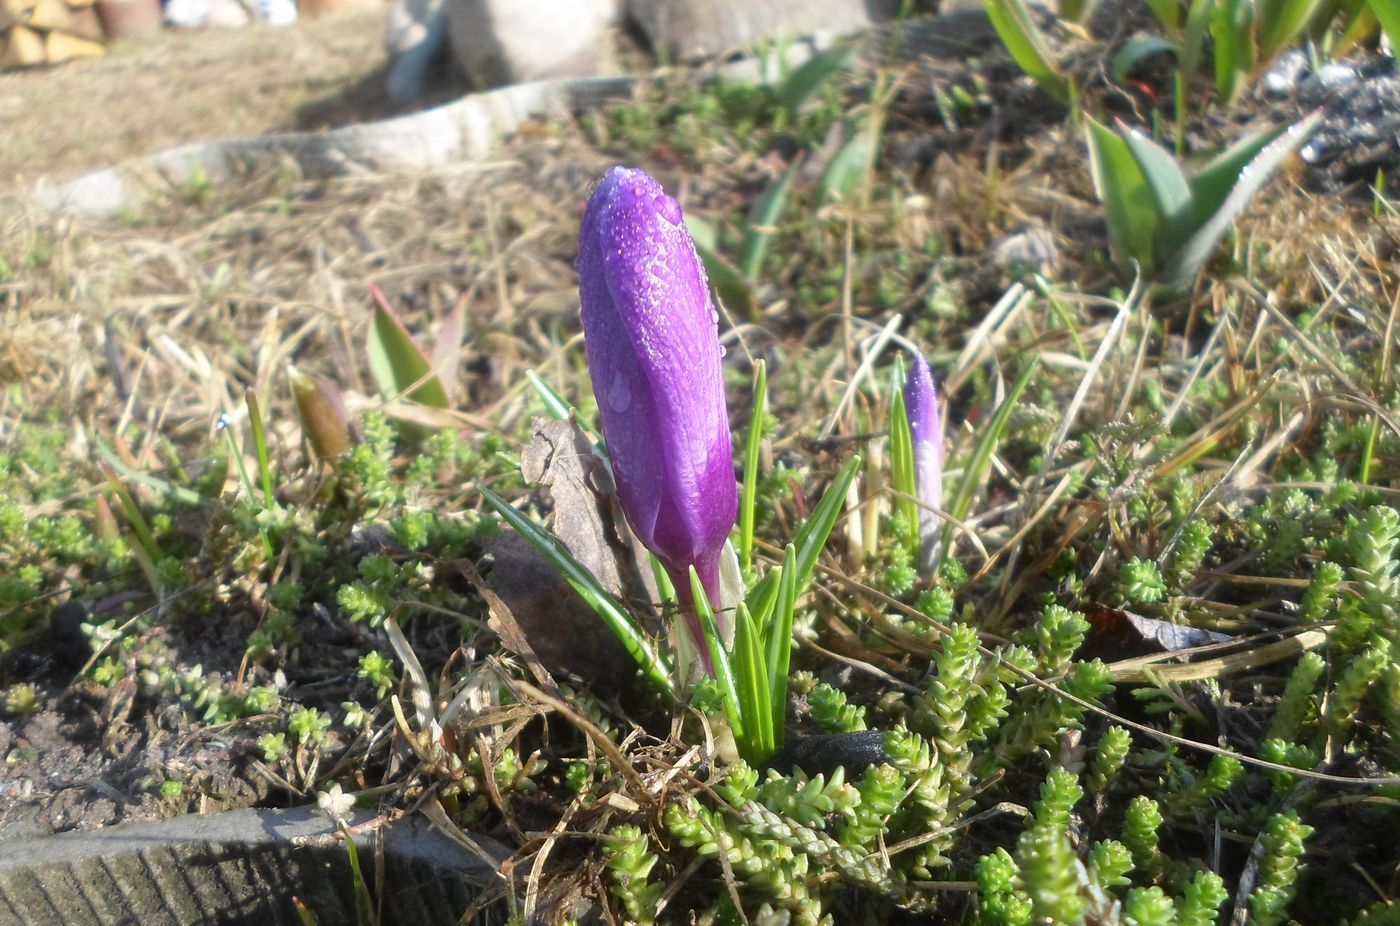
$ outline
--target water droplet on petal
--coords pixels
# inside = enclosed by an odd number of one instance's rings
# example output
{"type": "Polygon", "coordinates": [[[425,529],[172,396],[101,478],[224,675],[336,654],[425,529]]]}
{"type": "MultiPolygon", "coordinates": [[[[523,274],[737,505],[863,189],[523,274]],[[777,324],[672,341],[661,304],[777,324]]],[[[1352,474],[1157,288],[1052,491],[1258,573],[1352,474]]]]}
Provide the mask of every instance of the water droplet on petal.
{"type": "Polygon", "coordinates": [[[657,196],[654,201],[654,205],[660,215],[674,225],[680,225],[683,221],[681,209],[677,201],[664,193],[657,196]]]}
{"type": "Polygon", "coordinates": [[[726,356],[727,352],[725,345],[721,344],[719,347],[719,354],[722,359],[726,356]]]}
{"type": "Polygon", "coordinates": [[[609,406],[614,412],[621,413],[626,411],[630,406],[632,399],[630,387],[625,376],[621,371],[616,371],[607,393],[607,401],[609,406]]]}

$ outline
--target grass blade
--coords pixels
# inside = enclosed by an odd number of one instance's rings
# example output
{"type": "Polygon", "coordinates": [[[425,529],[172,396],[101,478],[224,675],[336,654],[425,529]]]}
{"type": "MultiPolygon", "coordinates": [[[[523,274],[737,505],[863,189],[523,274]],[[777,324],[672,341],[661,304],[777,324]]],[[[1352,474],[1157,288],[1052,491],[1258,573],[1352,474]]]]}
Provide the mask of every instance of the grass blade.
{"type": "Polygon", "coordinates": [[[1400,49],[1400,5],[1393,0],[1370,0],[1371,10],[1390,43],[1392,48],[1400,49]]]}
{"type": "MultiPolygon", "coordinates": [[[[1176,44],[1160,36],[1150,36],[1129,40],[1114,56],[1110,65],[1110,76],[1118,84],[1126,83],[1145,60],[1158,54],[1167,53],[1177,55],[1178,49],[1176,44]]],[[[1171,0],[1174,8],[1176,0],[1171,0]]]]}
{"type": "Polygon", "coordinates": [[[1253,69],[1256,59],[1253,31],[1254,20],[1252,0],[1217,0],[1212,18],[1211,30],[1215,40],[1215,68],[1217,92],[1225,104],[1233,103],[1246,86],[1249,72],[1253,69]]]}
{"type": "Polygon", "coordinates": [[[1258,52],[1261,60],[1268,61],[1285,48],[1291,46],[1298,38],[1320,5],[1319,0],[1267,0],[1259,6],[1259,18],[1261,25],[1258,38],[1258,52]]]}
{"type": "Polygon", "coordinates": [[[787,544],[783,563],[779,568],[777,604],[773,620],[764,628],[765,660],[769,674],[768,684],[771,703],[769,716],[775,720],[775,751],[783,746],[788,679],[792,645],[792,630],[797,592],[796,550],[793,544],[787,544]]]}
{"type": "Polygon", "coordinates": [[[141,548],[154,564],[163,557],[149,525],[136,502],[123,483],[118,479],[116,471],[107,463],[100,463],[99,467],[108,481],[109,486],[117,496],[125,514],[135,533],[141,548]]]}
{"type": "Polygon", "coordinates": [[[265,430],[258,399],[255,391],[250,388],[245,391],[245,402],[248,410],[255,451],[258,461],[265,508],[274,509],[278,507],[272,485],[270,461],[267,445],[265,430]]]}
{"type": "Polygon", "coordinates": [[[801,166],[801,159],[796,159],[787,170],[772,182],[749,216],[747,229],[741,249],[738,268],[743,277],[750,281],[756,280],[761,272],[771,240],[781,221],[793,180],[801,166]]]}
{"type": "Polygon", "coordinates": [[[574,589],[610,628],[637,662],[648,679],[663,693],[674,699],[676,695],[668,660],[653,647],[650,641],[619,603],[598,582],[591,572],[581,565],[558,539],[532,522],[488,487],[479,486],[483,496],[502,518],[555,566],[574,589]]]}
{"type": "Polygon", "coordinates": [[[1179,60],[1179,74],[1184,75],[1188,86],[1192,76],[1196,74],[1207,49],[1207,37],[1210,32],[1215,0],[1192,0],[1188,12],[1179,60]]]}
{"type": "Polygon", "coordinates": [[[761,313],[758,301],[752,286],[735,267],[713,250],[696,241],[696,250],[705,268],[709,283],[724,306],[752,323],[760,321],[761,313]]]}
{"type": "Polygon", "coordinates": [[[919,510],[912,437],[907,411],[901,386],[902,375],[897,374],[893,385],[889,428],[891,483],[895,493],[894,504],[915,535],[918,531],[919,510]]]}
{"type": "MultiPolygon", "coordinates": [[[[855,455],[842,469],[827,489],[819,503],[798,529],[793,544],[797,550],[796,594],[800,595],[809,583],[822,549],[844,506],[846,495],[859,470],[861,458],[855,455]]],[[[749,597],[751,611],[760,625],[766,624],[776,603],[779,589],[777,573],[770,571],[754,588],[749,597]]]]}
{"type": "Polygon", "coordinates": [[[358,850],[353,838],[341,822],[340,826],[343,836],[352,876],[352,893],[357,926],[370,926],[378,921],[372,912],[373,904],[362,871],[358,850]]]}
{"type": "MultiPolygon", "coordinates": [[[[860,192],[875,155],[875,134],[866,123],[852,123],[851,134],[828,164],[818,183],[820,200],[825,203],[842,201],[847,203],[860,192]]],[[[875,118],[873,113],[867,118],[875,118]]]]}
{"type": "Polygon", "coordinates": [[[1098,5],[1099,0],[1060,0],[1058,11],[1059,18],[1075,23],[1082,24],[1091,18],[1098,5]]]}
{"type": "Polygon", "coordinates": [[[766,364],[760,359],[756,364],[750,423],[745,452],[744,475],[739,516],[740,541],[738,554],[741,574],[747,574],[751,569],[758,473],[765,418],[767,413],[766,364]]]}
{"type": "MultiPolygon", "coordinates": [[[[963,477],[947,510],[958,522],[965,519],[987,471],[993,454],[1007,426],[1010,416],[1039,366],[1038,356],[1022,372],[984,429],[965,468],[963,477]]],[[[940,557],[945,556],[952,546],[953,524],[945,524],[940,548],[940,557]]]]}
{"type": "Polygon", "coordinates": [[[1161,26],[1168,34],[1175,35],[1180,28],[1180,5],[1179,0],[1146,0],[1146,4],[1153,13],[1161,26]]]}
{"type": "Polygon", "coordinates": [[[525,375],[536,394],[552,416],[560,420],[568,420],[570,413],[571,406],[561,395],[548,384],[533,370],[527,370],[525,375]]]}
{"type": "Polygon", "coordinates": [[[746,718],[742,712],[744,702],[741,700],[729,655],[724,646],[713,609],[698,574],[692,564],[689,572],[694,605],[708,651],[716,680],[719,686],[736,743],[744,743],[746,735],[746,718]]]}
{"type": "Polygon", "coordinates": [[[747,608],[741,603],[735,611],[735,637],[733,655],[733,666],[736,678],[736,691],[739,696],[747,746],[740,749],[745,760],[755,765],[764,761],[776,752],[768,674],[764,662],[764,651],[759,633],[747,608]]]}

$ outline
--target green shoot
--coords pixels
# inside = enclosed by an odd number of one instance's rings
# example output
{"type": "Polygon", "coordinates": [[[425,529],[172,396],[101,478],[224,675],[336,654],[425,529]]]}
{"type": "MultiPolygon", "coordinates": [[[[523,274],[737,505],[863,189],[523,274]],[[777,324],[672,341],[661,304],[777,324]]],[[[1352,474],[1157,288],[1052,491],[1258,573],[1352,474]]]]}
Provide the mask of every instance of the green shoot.
{"type": "Polygon", "coordinates": [[[448,409],[450,404],[447,393],[428,358],[418,346],[389,305],[382,291],[376,286],[370,289],[376,303],[367,343],[367,349],[371,370],[382,392],[392,399],[403,395],[420,404],[438,409],[448,409]]]}
{"type": "MultiPolygon", "coordinates": [[[[1039,359],[1035,358],[1024,369],[992,416],[991,420],[981,434],[947,510],[956,521],[962,521],[971,509],[972,503],[990,466],[992,456],[1006,429],[1012,412],[1027,388],[1039,365],[1039,359]]],[[[952,545],[954,523],[945,524],[939,550],[939,567],[952,545]]]]}
{"type": "Polygon", "coordinates": [[[270,459],[268,451],[264,426],[259,402],[255,391],[250,388],[245,393],[245,398],[255,450],[258,461],[265,508],[274,509],[278,507],[272,486],[270,459]]]}
{"type": "Polygon", "coordinates": [[[756,363],[750,423],[745,450],[744,474],[740,499],[739,520],[739,548],[738,552],[741,574],[748,575],[751,569],[757,487],[763,432],[763,425],[767,412],[766,366],[764,361],[760,360],[756,363]]]}
{"type": "Polygon", "coordinates": [[[984,0],[987,13],[1000,38],[1017,65],[1049,95],[1062,102],[1069,102],[1072,95],[1070,83],[1053,58],[1044,35],[1036,24],[1032,12],[1023,0],[984,0]]]}
{"type": "Polygon", "coordinates": [[[1112,245],[1121,265],[1138,264],[1147,278],[1172,291],[1191,286],[1227,230],[1281,163],[1320,123],[1320,114],[1315,113],[1296,124],[1249,136],[1222,152],[1189,178],[1172,155],[1139,133],[1121,124],[1113,130],[1088,117],[1086,130],[1095,185],[1105,209],[1112,245]]]}

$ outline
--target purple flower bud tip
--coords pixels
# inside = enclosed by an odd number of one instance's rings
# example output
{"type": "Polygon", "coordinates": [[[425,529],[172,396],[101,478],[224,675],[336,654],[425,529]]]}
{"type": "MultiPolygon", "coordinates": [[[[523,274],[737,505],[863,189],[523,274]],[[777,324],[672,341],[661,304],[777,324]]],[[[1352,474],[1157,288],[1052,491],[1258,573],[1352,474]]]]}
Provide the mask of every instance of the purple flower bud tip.
{"type": "Polygon", "coordinates": [[[715,311],[705,273],[676,202],[643,170],[617,167],[608,172],[591,197],[582,224],[577,264],[585,345],[602,427],[624,513],[633,531],[668,569],[683,603],[690,601],[688,569],[694,564],[712,603],[719,607],[719,555],[734,524],[738,502],[715,311]]]}
{"type": "Polygon", "coordinates": [[[943,504],[942,491],[943,448],[941,423],[935,389],[929,366],[921,354],[916,354],[903,392],[913,447],[916,489],[921,508],[919,529],[925,551],[932,551],[940,526],[940,520],[934,512],[941,510],[943,504]]]}

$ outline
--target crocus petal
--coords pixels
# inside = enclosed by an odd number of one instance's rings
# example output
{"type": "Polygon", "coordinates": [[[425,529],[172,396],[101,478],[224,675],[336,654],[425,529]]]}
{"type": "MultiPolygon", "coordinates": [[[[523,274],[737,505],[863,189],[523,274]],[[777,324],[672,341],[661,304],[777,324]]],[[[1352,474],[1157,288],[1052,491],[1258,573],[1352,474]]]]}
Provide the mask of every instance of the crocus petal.
{"type": "Polygon", "coordinates": [[[715,313],[705,273],[683,221],[679,205],[646,172],[618,167],[609,172],[591,198],[582,225],[578,266],[585,345],[602,427],[623,509],[635,533],[663,562],[680,590],[690,565],[696,566],[712,602],[718,602],[718,554],[734,523],[738,502],[715,313]]]}
{"type": "Polygon", "coordinates": [[[943,508],[942,485],[943,453],[942,431],[936,393],[930,369],[922,355],[916,353],[904,390],[904,399],[912,438],[916,488],[920,506],[919,533],[925,566],[932,566],[942,522],[936,513],[943,508]]]}

